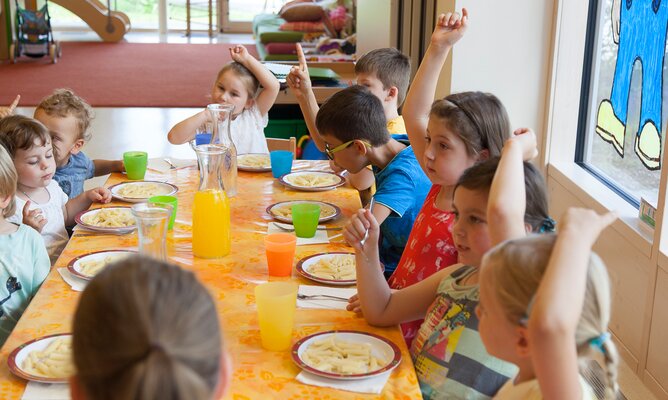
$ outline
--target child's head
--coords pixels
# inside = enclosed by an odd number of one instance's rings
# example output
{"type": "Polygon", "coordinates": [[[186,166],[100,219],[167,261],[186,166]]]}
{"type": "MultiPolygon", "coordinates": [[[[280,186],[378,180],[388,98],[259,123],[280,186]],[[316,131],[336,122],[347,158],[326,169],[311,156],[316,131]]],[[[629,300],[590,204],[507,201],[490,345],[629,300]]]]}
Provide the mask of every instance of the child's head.
{"type": "Polygon", "coordinates": [[[3,218],[7,218],[15,214],[15,203],[14,196],[17,186],[17,173],[12,160],[10,156],[3,146],[0,144],[0,216],[3,218]]]}
{"type": "MultiPolygon", "coordinates": [[[[459,262],[474,266],[480,266],[482,256],[492,247],[487,226],[487,205],[489,192],[500,158],[494,157],[473,166],[465,171],[459,179],[454,191],[453,208],[455,212],[456,218],[453,228],[453,239],[457,249],[459,262]]],[[[540,231],[548,217],[547,193],[544,180],[540,172],[532,164],[524,162],[524,177],[526,197],[526,207],[524,216],[525,226],[528,232],[535,232],[540,231]]]]}
{"type": "Polygon", "coordinates": [[[340,167],[352,173],[356,173],[368,165],[369,161],[366,155],[369,148],[384,145],[391,139],[387,130],[385,117],[380,100],[365,87],[358,85],[354,85],[338,92],[330,97],[320,108],[316,117],[316,126],[326,145],[326,154],[340,167]]]}
{"type": "Polygon", "coordinates": [[[68,89],[56,89],[52,94],[42,100],[35,110],[34,117],[47,127],[52,138],[55,158],[58,166],[65,166],[70,156],[78,153],[82,147],[91,137],[89,130],[93,115],[93,109],[81,98],[68,89]]]}
{"type": "Polygon", "coordinates": [[[408,57],[395,48],[383,48],[373,50],[361,57],[355,64],[355,72],[358,84],[367,87],[374,95],[380,99],[384,107],[393,107],[395,111],[398,107],[402,105],[408,89],[411,71],[410,60],[408,57]]]}
{"type": "Polygon", "coordinates": [[[45,187],[51,182],[56,167],[50,135],[46,127],[38,121],[21,115],[15,115],[0,119],[0,145],[4,146],[12,158],[18,175],[18,185],[27,189],[45,187]]]}
{"type": "Polygon", "coordinates": [[[193,274],[174,265],[144,257],[132,257],[107,267],[88,284],[80,299],[73,321],[73,359],[78,372],[73,382],[74,391],[88,399],[136,398],[159,399],[211,399],[220,397],[230,371],[224,360],[220,327],[215,305],[209,293],[193,274]]]}
{"type": "Polygon", "coordinates": [[[506,110],[498,98],[491,94],[479,92],[463,92],[450,95],[433,103],[430,112],[427,133],[428,145],[425,150],[424,157],[428,176],[433,183],[448,186],[454,185],[464,170],[479,161],[492,157],[500,156],[503,144],[511,135],[510,123],[506,110]]]}
{"type": "Polygon", "coordinates": [[[257,94],[260,85],[258,79],[245,67],[240,63],[232,61],[224,66],[218,73],[216,80],[212,89],[212,101],[217,103],[230,105],[234,106],[234,115],[240,114],[243,110],[251,107],[257,94]]]}
{"type": "MultiPolygon", "coordinates": [[[[481,289],[478,313],[480,320],[479,331],[488,353],[505,360],[517,364],[530,360],[530,346],[526,324],[531,311],[531,304],[543,277],[556,241],[556,234],[532,235],[525,238],[508,241],[499,245],[486,254],[482,263],[480,283],[481,289]]],[[[602,340],[601,344],[592,345],[592,340],[606,333],[610,317],[610,289],[607,271],[602,261],[595,253],[591,253],[587,269],[586,290],[582,312],[576,331],[577,352],[583,368],[587,365],[589,360],[598,360],[602,355],[607,375],[608,386],[612,389],[616,380],[617,352],[611,340],[602,340]]]]}

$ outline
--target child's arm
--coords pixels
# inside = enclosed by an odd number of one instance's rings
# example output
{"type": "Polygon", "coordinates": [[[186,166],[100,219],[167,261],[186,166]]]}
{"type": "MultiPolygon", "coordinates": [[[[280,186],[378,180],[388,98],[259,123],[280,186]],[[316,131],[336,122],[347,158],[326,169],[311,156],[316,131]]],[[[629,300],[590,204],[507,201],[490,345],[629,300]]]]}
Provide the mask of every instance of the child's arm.
{"type": "Polygon", "coordinates": [[[503,147],[502,154],[490,188],[487,210],[488,225],[492,246],[506,240],[522,237],[526,235],[524,216],[526,208],[526,199],[523,161],[529,161],[537,155],[536,138],[534,132],[527,128],[521,128],[514,131],[514,136],[506,141],[503,147]]]}
{"type": "Polygon", "coordinates": [[[372,170],[365,168],[358,172],[354,174],[350,172],[348,179],[350,183],[353,187],[359,191],[365,190],[370,188],[375,182],[375,177],[372,170]]]}
{"type": "Polygon", "coordinates": [[[296,44],[299,66],[292,67],[286,81],[291,90],[298,102],[311,137],[319,150],[324,152],[325,144],[317,129],[315,121],[319,108],[315,95],[312,88],[306,60],[302,49],[299,43],[296,44]]]}
{"type": "Polygon", "coordinates": [[[531,346],[531,356],[533,365],[544,399],[571,399],[582,398],[579,376],[575,332],[582,311],[585,294],[588,264],[592,246],[603,229],[612,223],[617,217],[613,212],[600,215],[591,210],[570,208],[562,220],[562,225],[545,272],[535,295],[528,323],[528,333],[531,346]]]}
{"type": "Polygon", "coordinates": [[[125,171],[124,165],[122,160],[93,160],[95,171],[95,176],[101,176],[109,174],[115,172],[121,172],[125,171]]]}
{"type": "Polygon", "coordinates": [[[0,107],[0,118],[3,118],[9,116],[13,114],[20,100],[21,96],[17,94],[17,96],[11,104],[7,107],[0,107]]]}
{"type": "Polygon", "coordinates": [[[208,121],[209,117],[207,109],[204,110],[176,124],[168,133],[168,141],[173,144],[183,144],[195,138],[196,130],[208,121]]]}
{"type": "Polygon", "coordinates": [[[230,54],[233,60],[241,64],[245,67],[256,77],[263,88],[255,100],[258,109],[261,115],[266,115],[275,102],[280,88],[280,84],[274,75],[256,59],[248,53],[247,49],[242,45],[236,45],[230,49],[230,54]]]}
{"type": "Polygon", "coordinates": [[[429,112],[434,99],[439,74],[453,45],[463,37],[468,25],[468,11],[463,7],[461,19],[457,13],[441,14],[438,18],[436,26],[431,37],[431,41],[408,92],[403,108],[402,113],[411,145],[422,168],[426,170],[423,156],[427,144],[425,139],[429,117],[429,112]]]}
{"type": "Polygon", "coordinates": [[[111,192],[107,189],[103,187],[99,187],[84,192],[78,196],[70,200],[64,205],[63,210],[64,218],[66,226],[71,226],[75,223],[74,218],[78,213],[87,209],[88,209],[93,202],[103,203],[109,203],[111,200],[111,192]]]}

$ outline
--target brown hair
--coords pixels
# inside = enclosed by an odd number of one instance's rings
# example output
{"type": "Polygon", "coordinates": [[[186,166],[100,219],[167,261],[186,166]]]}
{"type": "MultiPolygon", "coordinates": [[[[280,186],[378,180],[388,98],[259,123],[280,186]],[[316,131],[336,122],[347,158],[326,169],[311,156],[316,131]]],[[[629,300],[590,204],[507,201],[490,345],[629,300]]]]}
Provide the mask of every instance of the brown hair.
{"type": "Polygon", "coordinates": [[[497,97],[492,94],[480,92],[463,92],[450,95],[433,103],[430,112],[430,118],[440,118],[448,128],[459,136],[465,143],[469,156],[474,156],[487,148],[490,157],[500,156],[504,142],[511,137],[511,131],[509,118],[506,109],[497,97]]]}
{"type": "Polygon", "coordinates": [[[358,60],[355,65],[355,74],[366,73],[371,73],[375,75],[383,85],[383,89],[386,90],[393,86],[398,88],[397,105],[400,107],[405,99],[409,84],[411,72],[410,59],[398,50],[394,48],[379,48],[371,51],[367,53],[358,60]]]}
{"type": "Polygon", "coordinates": [[[89,130],[94,115],[92,107],[84,100],[69,89],[56,89],[52,94],[41,100],[36,110],[42,110],[50,116],[55,116],[65,118],[72,115],[76,120],[79,131],[78,139],[83,139],[88,142],[91,138],[89,130]]]}
{"type": "Polygon", "coordinates": [[[254,99],[257,95],[259,88],[260,84],[258,80],[251,71],[241,64],[237,62],[233,61],[228,63],[219,71],[214,84],[215,85],[220,78],[224,73],[228,71],[232,71],[242,82],[248,93],[249,97],[254,99]]]}
{"type": "Polygon", "coordinates": [[[0,144],[3,145],[12,158],[16,155],[16,150],[28,150],[35,146],[35,142],[38,141],[39,145],[43,146],[50,142],[51,140],[48,130],[43,124],[36,120],[31,118],[19,115],[13,115],[0,119],[0,144]]]}
{"type": "Polygon", "coordinates": [[[332,135],[344,143],[352,140],[365,140],[375,147],[382,145],[388,142],[390,138],[387,128],[387,123],[381,101],[365,87],[358,85],[354,85],[336,93],[326,100],[319,110],[316,117],[316,127],[321,134],[332,135]]]}
{"type": "Polygon", "coordinates": [[[73,351],[78,380],[87,395],[96,400],[119,399],[209,399],[213,396],[220,374],[222,341],[217,313],[212,297],[192,273],[174,265],[144,257],[132,257],[108,266],[91,281],[82,294],[74,317],[73,332],[73,351]]]}
{"type": "Polygon", "coordinates": [[[11,157],[2,145],[0,148],[0,197],[6,198],[7,197],[11,197],[8,206],[1,211],[4,218],[8,218],[14,214],[16,205],[14,197],[17,187],[18,176],[11,157]]]}

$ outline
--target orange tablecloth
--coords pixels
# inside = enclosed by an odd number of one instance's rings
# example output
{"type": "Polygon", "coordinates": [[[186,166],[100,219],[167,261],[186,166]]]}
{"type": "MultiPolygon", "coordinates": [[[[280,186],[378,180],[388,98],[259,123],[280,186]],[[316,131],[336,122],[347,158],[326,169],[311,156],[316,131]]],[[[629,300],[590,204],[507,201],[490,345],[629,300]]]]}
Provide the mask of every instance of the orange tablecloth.
{"type": "MultiPolygon", "coordinates": [[[[294,380],[300,369],[290,360],[290,352],[271,352],[263,350],[261,346],[253,289],[258,284],[268,280],[263,240],[267,228],[256,224],[271,221],[265,210],[272,203],[285,200],[308,199],[328,201],[341,207],[343,216],[328,225],[340,226],[361,206],[357,192],[347,186],[325,192],[297,192],[286,189],[271,177],[271,173],[251,173],[239,172],[239,194],[231,199],[233,235],[231,255],[219,260],[194,259],[191,249],[191,204],[199,181],[196,167],[174,171],[164,174],[148,173],[146,179],[165,180],[178,186],[179,204],[174,231],[168,235],[168,254],[171,261],[195,272],[214,297],[223,326],[226,346],[232,358],[234,374],[225,399],[362,399],[379,397],[305,385],[294,380]]],[[[19,399],[23,393],[26,382],[13,376],[7,368],[7,358],[12,349],[29,340],[53,333],[70,332],[72,319],[79,293],[72,290],[58,275],[56,268],[66,266],[73,257],[94,251],[122,248],[137,248],[137,233],[120,236],[93,234],[76,231],[41,288],[0,352],[0,399],[19,399]]],[[[408,351],[398,328],[374,328],[350,312],[339,310],[308,310],[297,308],[293,340],[316,332],[334,329],[346,329],[370,332],[386,337],[398,345],[402,352],[402,362],[393,372],[380,398],[413,399],[421,397],[415,373],[408,351]]],[[[352,250],[339,238],[326,245],[297,246],[296,260],[323,251],[352,250]]],[[[327,163],[296,161],[296,167],[324,167],[327,163]]],[[[125,176],[114,173],[106,184],[110,185],[123,181],[125,176]]],[[[316,284],[293,275],[292,280],[304,284],[316,284]]],[[[114,202],[109,205],[128,205],[114,202]]]]}

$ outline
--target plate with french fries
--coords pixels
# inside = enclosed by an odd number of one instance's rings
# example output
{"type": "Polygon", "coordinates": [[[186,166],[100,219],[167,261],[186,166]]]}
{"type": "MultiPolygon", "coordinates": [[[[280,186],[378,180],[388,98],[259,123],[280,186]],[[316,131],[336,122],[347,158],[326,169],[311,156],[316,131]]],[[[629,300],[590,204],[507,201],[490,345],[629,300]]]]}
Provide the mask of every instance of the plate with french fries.
{"type": "Polygon", "coordinates": [[[294,172],[284,175],[279,178],[279,182],[285,186],[292,189],[304,191],[325,191],[334,189],[344,184],[346,179],[334,173],[321,171],[312,171],[306,170],[302,171],[294,172]]]}
{"type": "Polygon", "coordinates": [[[303,200],[298,200],[296,201],[287,201],[275,203],[266,208],[266,212],[276,220],[287,223],[292,223],[292,205],[295,204],[305,203],[316,204],[321,207],[319,223],[330,221],[338,217],[341,213],[340,208],[333,204],[319,201],[303,200]]]}
{"type": "Polygon", "coordinates": [[[67,268],[74,275],[85,280],[90,280],[98,273],[108,265],[112,263],[137,254],[137,252],[132,250],[106,250],[104,251],[99,251],[86,254],[76,257],[70,261],[67,268]]]}
{"type": "Polygon", "coordinates": [[[119,234],[129,233],[136,228],[136,223],[135,219],[131,213],[131,207],[106,207],[83,211],[75,216],[75,222],[85,229],[106,233],[119,234]]]}
{"type": "Polygon", "coordinates": [[[328,378],[342,380],[352,380],[363,379],[380,375],[397,367],[401,360],[401,353],[397,345],[385,338],[371,333],[356,331],[340,330],[342,331],[329,331],[316,333],[303,338],[294,344],[291,351],[292,360],[302,369],[310,373],[328,378]]]}
{"type": "Polygon", "coordinates": [[[9,369],[14,375],[27,380],[44,383],[67,383],[70,376],[75,375],[75,369],[72,357],[72,335],[68,333],[64,334],[57,334],[46,336],[32,340],[21,345],[12,351],[8,358],[8,365],[9,369]]]}
{"type": "Polygon", "coordinates": [[[178,191],[178,187],[167,182],[153,181],[134,181],[132,182],[125,182],[119,183],[110,187],[109,188],[113,197],[121,201],[133,203],[143,202],[147,201],[150,197],[164,195],[173,195],[178,191]]]}
{"type": "Polygon", "coordinates": [[[308,279],[313,281],[330,285],[341,286],[356,285],[356,272],[355,253],[343,252],[329,252],[311,255],[300,260],[297,264],[296,269],[299,274],[308,279]]]}
{"type": "Polygon", "coordinates": [[[238,155],[237,160],[237,166],[239,170],[251,172],[264,172],[271,171],[271,162],[269,154],[259,153],[247,153],[238,155]]]}

